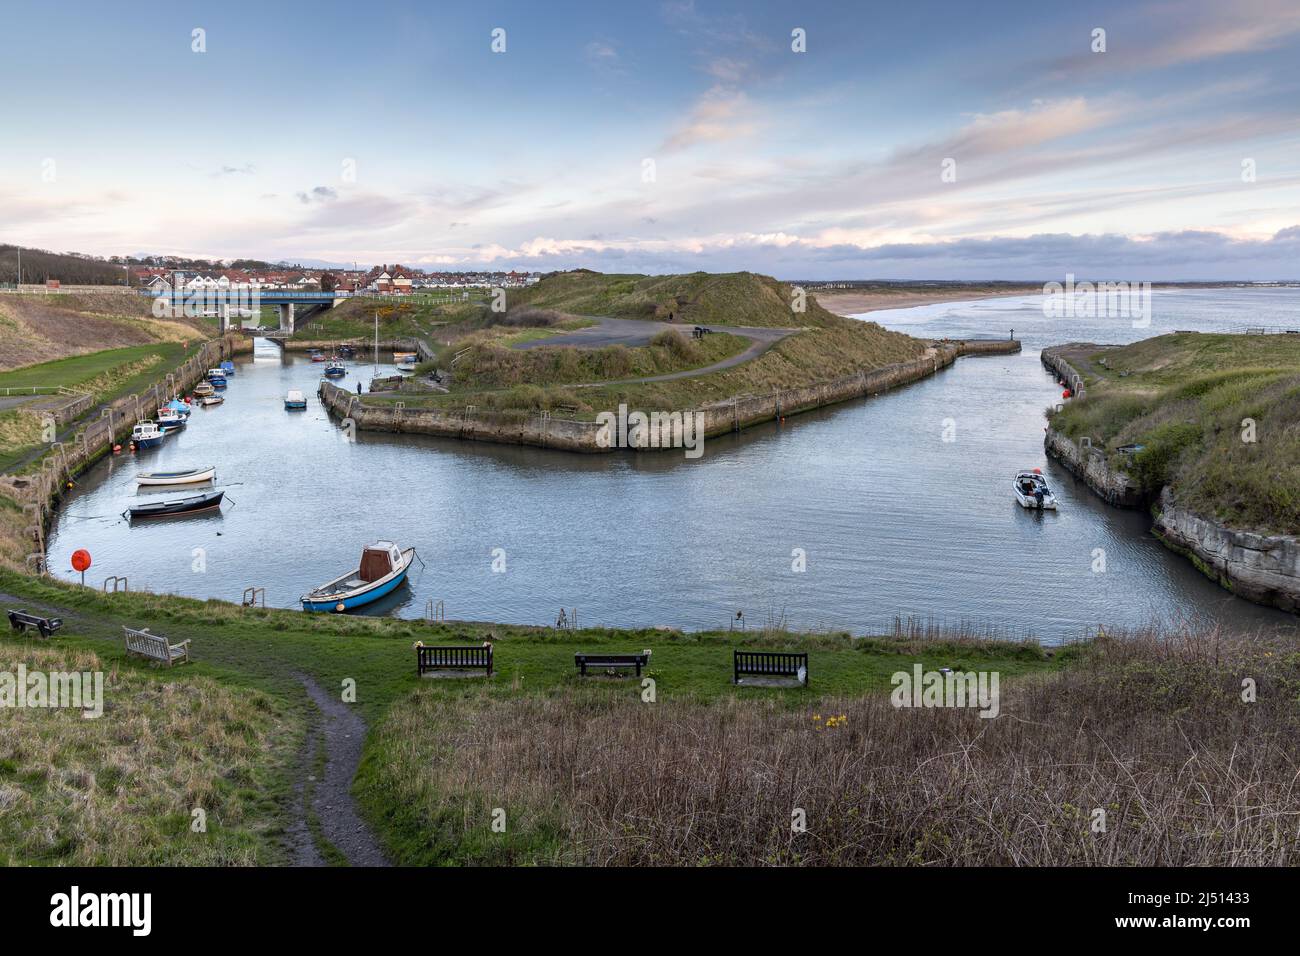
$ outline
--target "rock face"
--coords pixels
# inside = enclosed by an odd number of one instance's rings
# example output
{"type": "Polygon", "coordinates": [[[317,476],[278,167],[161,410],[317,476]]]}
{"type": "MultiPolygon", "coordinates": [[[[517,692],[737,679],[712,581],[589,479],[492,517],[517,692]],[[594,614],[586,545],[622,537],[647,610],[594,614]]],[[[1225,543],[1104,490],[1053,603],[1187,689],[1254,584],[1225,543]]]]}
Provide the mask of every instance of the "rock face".
{"type": "Polygon", "coordinates": [[[1259,603],[1272,605],[1293,612],[1300,612],[1300,538],[1283,535],[1271,535],[1234,530],[1178,506],[1171,492],[1166,487],[1161,494],[1153,530],[1167,546],[1188,556],[1202,571],[1235,594],[1259,603]]]}
{"type": "Polygon", "coordinates": [[[1095,447],[1081,447],[1069,438],[1054,430],[1049,428],[1045,440],[1045,447],[1048,454],[1058,460],[1070,471],[1088,484],[1091,489],[1110,504],[1120,507],[1137,508],[1143,505],[1143,496],[1137,483],[1124,472],[1111,468],[1102,450],[1095,447]]]}

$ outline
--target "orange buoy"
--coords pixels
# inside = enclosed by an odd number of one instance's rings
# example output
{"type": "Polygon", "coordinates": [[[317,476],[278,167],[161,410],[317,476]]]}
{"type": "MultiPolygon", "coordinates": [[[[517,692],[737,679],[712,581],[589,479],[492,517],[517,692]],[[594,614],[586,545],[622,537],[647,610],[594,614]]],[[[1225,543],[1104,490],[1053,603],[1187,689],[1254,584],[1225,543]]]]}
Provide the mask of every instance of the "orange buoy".
{"type": "Polygon", "coordinates": [[[1062,396],[1063,398],[1067,399],[1071,398],[1071,392],[1068,388],[1063,391],[1062,396]]]}

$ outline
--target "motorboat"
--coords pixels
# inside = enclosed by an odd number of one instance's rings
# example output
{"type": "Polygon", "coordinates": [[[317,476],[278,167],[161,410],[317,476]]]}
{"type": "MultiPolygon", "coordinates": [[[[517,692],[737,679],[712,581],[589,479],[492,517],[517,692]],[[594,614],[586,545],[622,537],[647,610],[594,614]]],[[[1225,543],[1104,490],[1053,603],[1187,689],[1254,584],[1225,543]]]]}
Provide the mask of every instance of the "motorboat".
{"type": "Polygon", "coordinates": [[[1017,474],[1013,483],[1015,497],[1022,507],[1038,510],[1057,510],[1057,499],[1049,487],[1040,469],[1036,468],[1031,470],[1022,471],[1017,474]]]}
{"type": "Polygon", "coordinates": [[[415,554],[415,548],[403,549],[393,542],[380,540],[364,548],[359,567],[314,589],[301,598],[303,609],[310,612],[341,612],[366,605],[390,593],[404,581],[415,554]]]}
{"type": "Polygon", "coordinates": [[[131,519],[166,517],[204,513],[220,509],[225,491],[214,491],[184,498],[149,502],[130,506],[122,515],[131,519]]]}
{"type": "Polygon", "coordinates": [[[176,485],[206,482],[215,479],[216,466],[208,466],[199,468],[177,471],[141,473],[137,475],[137,482],[141,485],[176,485]]]}
{"type": "Polygon", "coordinates": [[[299,389],[290,389],[287,393],[283,403],[286,410],[301,410],[307,408],[307,401],[304,392],[299,389]]]}
{"type": "Polygon", "coordinates": [[[334,361],[330,361],[326,366],[324,373],[325,376],[334,378],[346,375],[346,367],[342,362],[334,361]]]}
{"type": "Polygon", "coordinates": [[[131,434],[131,441],[134,447],[138,449],[155,447],[162,443],[166,433],[153,421],[140,421],[134,427],[131,434]]]}
{"type": "Polygon", "coordinates": [[[210,384],[206,382],[201,382],[193,387],[193,395],[200,397],[207,397],[215,394],[215,388],[210,384]]]}
{"type": "Polygon", "coordinates": [[[224,397],[217,394],[203,396],[199,402],[205,407],[210,407],[219,405],[224,402],[224,397]]]}

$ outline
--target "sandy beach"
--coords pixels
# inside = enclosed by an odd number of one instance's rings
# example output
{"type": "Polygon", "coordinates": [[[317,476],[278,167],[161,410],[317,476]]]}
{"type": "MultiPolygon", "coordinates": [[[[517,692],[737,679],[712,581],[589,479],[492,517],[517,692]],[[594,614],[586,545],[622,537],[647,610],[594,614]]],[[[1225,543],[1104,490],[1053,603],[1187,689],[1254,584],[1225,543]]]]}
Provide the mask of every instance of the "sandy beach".
{"type": "Polygon", "coordinates": [[[1027,285],[1023,287],[1002,287],[995,290],[976,288],[944,290],[906,290],[894,291],[874,290],[854,291],[850,290],[814,293],[817,300],[827,310],[840,315],[852,315],[890,309],[907,308],[951,301],[962,301],[995,297],[1006,297],[1041,293],[1042,285],[1027,285]]]}

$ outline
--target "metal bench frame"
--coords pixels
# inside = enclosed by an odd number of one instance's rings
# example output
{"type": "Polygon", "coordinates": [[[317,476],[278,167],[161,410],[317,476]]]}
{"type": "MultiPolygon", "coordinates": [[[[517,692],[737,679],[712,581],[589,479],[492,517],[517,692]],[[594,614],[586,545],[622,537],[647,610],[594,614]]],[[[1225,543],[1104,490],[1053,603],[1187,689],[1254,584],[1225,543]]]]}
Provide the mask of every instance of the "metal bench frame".
{"type": "Polygon", "coordinates": [[[42,638],[49,639],[53,633],[61,628],[63,623],[61,618],[47,618],[32,614],[24,610],[8,609],[8,616],[12,629],[18,632],[25,632],[28,627],[36,627],[42,638]]]}
{"type": "Polygon", "coordinates": [[[581,652],[575,652],[575,665],[579,670],[579,676],[587,676],[588,668],[603,668],[609,671],[619,668],[635,667],[636,676],[640,678],[643,667],[648,666],[650,653],[646,652],[619,654],[596,654],[581,652]]]}
{"type": "Polygon", "coordinates": [[[802,686],[808,686],[810,679],[807,652],[783,652],[736,650],[733,653],[733,684],[740,684],[742,675],[758,677],[785,677],[797,679],[799,669],[802,665],[805,676],[802,686]]]}
{"type": "Polygon", "coordinates": [[[422,645],[417,647],[417,674],[422,676],[427,672],[442,670],[457,670],[484,669],[488,677],[492,677],[494,665],[494,650],[491,644],[485,645],[422,645]]]}

